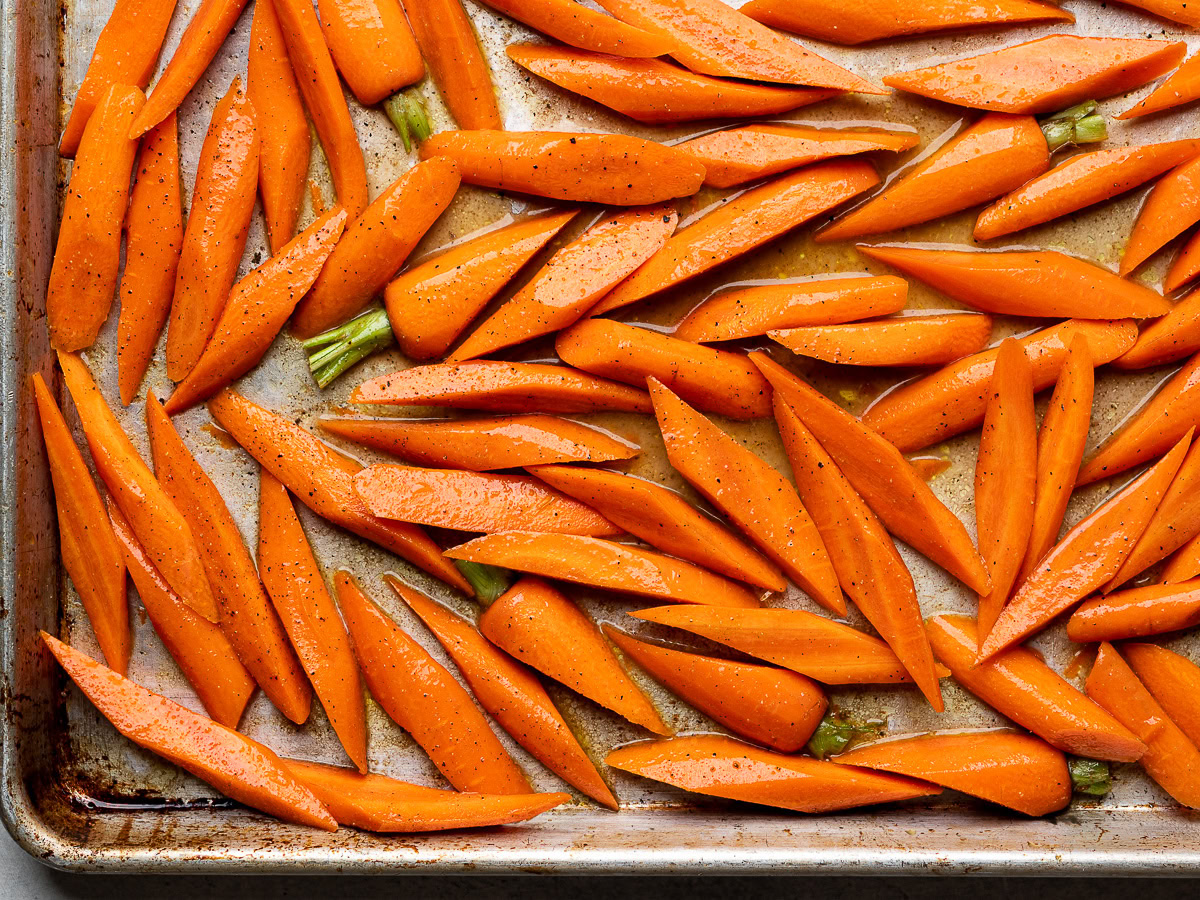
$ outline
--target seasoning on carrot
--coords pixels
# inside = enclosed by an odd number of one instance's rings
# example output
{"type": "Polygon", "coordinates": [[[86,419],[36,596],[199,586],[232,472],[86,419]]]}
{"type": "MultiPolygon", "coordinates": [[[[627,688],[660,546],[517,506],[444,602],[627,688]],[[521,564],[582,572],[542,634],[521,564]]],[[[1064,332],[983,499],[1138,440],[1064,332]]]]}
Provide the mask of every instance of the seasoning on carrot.
{"type": "Polygon", "coordinates": [[[335,64],[358,101],[365,106],[374,105],[399,90],[420,80],[425,75],[425,65],[399,0],[324,0],[320,12],[322,30],[335,64]]]}
{"type": "Polygon", "coordinates": [[[459,127],[465,129],[498,129],[502,127],[496,96],[487,62],[484,58],[470,19],[459,0],[405,0],[404,8],[423,57],[442,98],[459,127]]]}
{"type": "Polygon", "coordinates": [[[1160,581],[1165,584],[1177,584],[1200,576],[1200,534],[1190,540],[1173,555],[1168,560],[1161,573],[1160,581]]]}
{"type": "Polygon", "coordinates": [[[904,316],[838,325],[815,326],[769,331],[770,337],[794,353],[836,364],[870,366],[929,366],[945,364],[982,349],[991,337],[992,317],[973,314],[904,316]]]}
{"type": "Polygon", "coordinates": [[[1180,654],[1156,645],[1139,643],[1126,643],[1120,647],[1127,662],[1142,683],[1174,723],[1194,743],[1200,739],[1200,718],[1194,699],[1200,686],[1200,667],[1180,654]]]}
{"type": "Polygon", "coordinates": [[[1200,580],[1194,579],[1176,583],[1152,584],[1090,598],[1078,607],[1067,622],[1067,637],[1078,643],[1122,640],[1149,636],[1191,628],[1200,623],[1200,580]]]}
{"type": "Polygon", "coordinates": [[[1200,14],[1193,8],[1189,9],[1189,3],[1185,0],[1123,0],[1127,5],[1136,7],[1156,16],[1193,27],[1200,27],[1200,14]]]}
{"type": "Polygon", "coordinates": [[[1132,347],[1112,362],[1113,368],[1121,370],[1136,370],[1166,365],[1190,356],[1200,350],[1200,290],[1193,290],[1175,303],[1167,315],[1145,324],[1132,347]]]}
{"type": "Polygon", "coordinates": [[[1200,221],[1200,157],[1196,157],[1171,170],[1157,182],[1144,201],[1130,235],[1120,262],[1120,275],[1125,276],[1132,272],[1174,238],[1200,221]]]}
{"type": "Polygon", "coordinates": [[[1200,54],[1194,54],[1185,61],[1166,79],[1147,96],[1132,107],[1115,117],[1119,119],[1127,119],[1164,111],[1200,99],[1200,54]]]}

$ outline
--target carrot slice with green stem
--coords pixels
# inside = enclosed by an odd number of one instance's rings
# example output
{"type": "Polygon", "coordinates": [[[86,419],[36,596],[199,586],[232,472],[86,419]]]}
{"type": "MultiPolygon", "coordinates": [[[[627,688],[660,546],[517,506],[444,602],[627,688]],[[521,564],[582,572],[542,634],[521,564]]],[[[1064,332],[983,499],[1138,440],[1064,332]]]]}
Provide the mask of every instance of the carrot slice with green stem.
{"type": "Polygon", "coordinates": [[[1132,107],[1115,117],[1119,119],[1129,119],[1160,112],[1200,99],[1200,54],[1194,54],[1185,61],[1166,79],[1147,96],[1132,107]]]}
{"type": "Polygon", "coordinates": [[[1175,237],[1200,221],[1200,156],[1179,165],[1160,179],[1147,196],[1138,214],[1121,259],[1119,272],[1123,276],[1128,275],[1175,237]]]}
{"type": "Polygon", "coordinates": [[[40,637],[78,687],[118,731],[137,744],[174,763],[235,800],[284,820],[334,832],[337,823],[318,799],[290,774],[278,756],[269,748],[141,686],[98,663],[43,631],[40,637]]]}
{"type": "Polygon", "coordinates": [[[425,64],[399,0],[325,0],[320,9],[321,26],[329,50],[339,71],[358,101],[365,106],[374,105],[402,88],[420,81],[425,73],[425,64]]]}
{"type": "Polygon", "coordinates": [[[458,126],[465,129],[500,129],[502,125],[490,72],[469,17],[459,0],[404,0],[404,8],[422,55],[442,98],[458,126]]]}
{"type": "Polygon", "coordinates": [[[1169,559],[1163,569],[1160,578],[1161,582],[1165,584],[1177,584],[1200,576],[1200,534],[1190,540],[1169,559]]]}
{"type": "Polygon", "coordinates": [[[794,353],[836,364],[870,366],[928,366],[945,364],[980,350],[986,345],[991,334],[992,320],[990,316],[971,314],[905,316],[839,325],[815,326],[770,331],[768,336],[794,353]]]}
{"type": "Polygon", "coordinates": [[[618,19],[587,7],[581,7],[573,0],[484,0],[486,5],[549,37],[581,50],[627,58],[653,58],[669,53],[675,48],[675,40],[625,23],[618,19]]]}
{"type": "Polygon", "coordinates": [[[1166,365],[1192,355],[1200,349],[1200,290],[1194,290],[1176,302],[1168,314],[1144,325],[1132,347],[1112,362],[1113,368],[1121,370],[1136,370],[1166,365]]]}
{"type": "Polygon", "coordinates": [[[1149,585],[1092,597],[1078,607],[1067,622],[1067,637],[1078,643],[1124,640],[1191,628],[1200,623],[1200,580],[1194,579],[1182,582],[1149,585]]]}
{"type": "Polygon", "coordinates": [[[1200,668],[1188,658],[1160,646],[1138,643],[1126,643],[1121,649],[1128,664],[1145,687],[1164,710],[1172,722],[1194,743],[1200,740],[1200,717],[1195,701],[1200,685],[1200,668]]]}
{"type": "Polygon", "coordinates": [[[440,549],[419,527],[405,523],[387,521],[371,515],[354,490],[353,478],[363,468],[360,464],[335,450],[293,422],[253,403],[230,389],[225,389],[209,401],[208,407],[214,418],[245,450],[317,515],[384,548],[470,595],[471,587],[454,566],[443,557],[440,549]]]}

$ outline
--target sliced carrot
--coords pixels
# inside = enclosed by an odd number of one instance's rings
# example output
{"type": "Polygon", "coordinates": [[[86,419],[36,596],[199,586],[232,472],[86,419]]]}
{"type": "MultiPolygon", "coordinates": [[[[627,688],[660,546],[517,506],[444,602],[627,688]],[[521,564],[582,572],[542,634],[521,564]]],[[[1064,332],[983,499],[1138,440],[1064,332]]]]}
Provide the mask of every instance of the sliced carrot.
{"type": "Polygon", "coordinates": [[[819,532],[795,489],[780,473],[697,412],[653,377],[648,383],[670,464],[712,503],[724,512],[782,571],[820,605],[842,616],[846,612],[845,603],[836,572],[819,532]]]}
{"type": "Polygon", "coordinates": [[[761,353],[752,353],[751,358],[771,383],[776,393],[782,397],[835,461],[851,484],[892,533],[944,568],[978,593],[986,593],[991,587],[988,574],[961,521],[942,504],[894,446],[798,378],[761,353]]]}
{"type": "Polygon", "coordinates": [[[857,747],[835,758],[836,763],[886,771],[935,783],[1035,817],[1063,809],[1071,802],[1072,782],[1064,755],[1040,739],[1029,735],[1003,731],[977,732],[939,733],[887,740],[857,747]]]}
{"type": "Polygon", "coordinates": [[[486,5],[549,37],[581,50],[627,58],[644,58],[657,57],[671,52],[675,46],[675,41],[658,34],[629,25],[617,19],[586,7],[580,7],[572,0],[485,0],[486,5]]]}
{"type": "Polygon", "coordinates": [[[621,206],[636,206],[654,204],[696,193],[703,181],[704,168],[684,151],[648,140],[620,134],[591,134],[566,132],[477,130],[438,133],[420,145],[421,159],[443,156],[457,163],[465,183],[501,190],[532,194],[570,202],[593,202],[621,206]]]}
{"type": "Polygon", "coordinates": [[[107,318],[117,284],[122,226],[126,213],[130,179],[137,153],[137,141],[127,137],[126,131],[145,101],[140,89],[116,83],[103,93],[84,130],[62,206],[62,213],[46,296],[46,314],[52,347],[69,353],[92,345],[107,318]]]}
{"type": "Polygon", "coordinates": [[[447,358],[450,363],[492,354],[498,350],[558,331],[575,323],[605,294],[660,250],[675,229],[679,218],[673,208],[663,205],[621,211],[603,219],[556,252],[517,293],[477,327],[447,358]]]}
{"type": "Polygon", "coordinates": [[[523,578],[482,612],[478,624],[480,632],[496,646],[540,672],[631,722],[659,735],[671,734],[650,700],[627,674],[596,625],[571,601],[541,579],[523,578]]]}
{"type": "Polygon", "coordinates": [[[1020,647],[1011,648],[984,662],[979,662],[977,656],[980,639],[973,619],[955,615],[939,615],[927,622],[931,643],[938,658],[949,667],[955,679],[968,691],[1000,713],[1064,752],[1095,759],[1129,762],[1139,759],[1146,750],[1145,744],[1107,712],[1048,667],[1038,654],[1020,647]]]}
{"type": "Polygon", "coordinates": [[[558,86],[646,124],[666,124],[707,119],[766,115],[786,112],[840,95],[838,90],[773,84],[754,84],[717,78],[693,72],[663,60],[642,58],[634,59],[542,45],[517,44],[506,47],[508,56],[521,67],[558,86]]]}
{"type": "Polygon", "coordinates": [[[466,129],[498,129],[502,127],[496,96],[488,65],[483,55],[470,19],[459,0],[405,0],[404,6],[422,55],[442,98],[459,127],[466,129]]]}
{"type": "Polygon", "coordinates": [[[1190,356],[1200,350],[1200,291],[1195,290],[1176,302],[1167,315],[1145,324],[1133,346],[1121,356],[1112,362],[1114,368],[1124,370],[1135,370],[1165,365],[1190,356]]]}
{"type": "Polygon", "coordinates": [[[530,466],[529,471],[555,488],[593,507],[614,524],[663,551],[733,578],[773,591],[783,591],[787,585],[776,567],[712,519],[699,511],[675,492],[649,481],[604,469],[559,465],[530,466]]]}
{"type": "Polygon", "coordinates": [[[453,676],[363,593],[350,573],[339,571],[334,576],[335,591],[368,689],[389,716],[418,742],[456,790],[503,794],[532,794],[526,778],[488,726],[483,714],[453,676]]]}
{"type": "Polygon", "coordinates": [[[1033,116],[990,113],[963,129],[957,124],[934,141],[934,150],[898,172],[879,193],[859,204],[816,235],[818,242],[841,240],[895,230],[931,221],[991,200],[1026,183],[1049,169],[1050,155],[1045,136],[1033,116]]]}
{"type": "MultiPolygon", "coordinates": [[[[975,427],[983,421],[986,405],[986,385],[990,382],[998,349],[994,348],[969,357],[883,395],[862,414],[862,422],[904,452],[919,450],[975,427]]],[[[1075,336],[1081,334],[1086,338],[1094,366],[1099,366],[1121,355],[1133,345],[1137,336],[1136,326],[1131,320],[1093,321],[1075,319],[1024,335],[1019,340],[1033,366],[1034,390],[1039,391],[1056,382],[1075,336]]]]}
{"type": "Polygon", "coordinates": [[[1067,622],[1067,634],[1070,640],[1080,643],[1123,640],[1154,635],[1190,628],[1200,623],[1200,580],[1193,579],[1176,583],[1147,585],[1091,598],[1078,607],[1067,622]]]}
{"type": "Polygon", "coordinates": [[[320,10],[321,25],[326,42],[339,71],[358,101],[365,106],[376,104],[402,88],[421,80],[425,73],[424,61],[399,0],[325,0],[320,10]]]}
{"type": "Polygon", "coordinates": [[[926,456],[911,456],[905,457],[914,470],[924,481],[928,482],[949,469],[952,464],[951,460],[940,455],[930,455],[926,456]]]}
{"type": "Polygon", "coordinates": [[[417,526],[380,519],[370,514],[353,489],[353,478],[363,467],[321,441],[300,426],[249,401],[235,392],[226,389],[209,401],[209,409],[215,419],[256,460],[316,514],[339,526],[379,545],[470,595],[471,587],[453,565],[443,558],[440,548],[417,526]]]}
{"type": "Polygon", "coordinates": [[[957,105],[1010,113],[1044,113],[1060,110],[1086,100],[1125,93],[1162,75],[1181,61],[1187,49],[1184,42],[1057,34],[975,56],[886,77],[884,85],[957,105]]]}
{"type": "Polygon", "coordinates": [[[607,590],[682,603],[696,603],[718,606],[756,608],[759,604],[756,596],[744,587],[689,563],[628,545],[586,536],[511,531],[483,536],[445,551],[447,557],[499,566],[536,575],[593,586],[607,590]]]}
{"type": "Polygon", "coordinates": [[[1182,655],[1152,644],[1128,643],[1121,648],[1129,665],[1142,683],[1178,728],[1194,743],[1200,739],[1200,718],[1195,700],[1200,684],[1200,667],[1182,655]]]}
{"type": "Polygon", "coordinates": [[[558,335],[554,346],[560,358],[570,365],[596,375],[639,386],[652,377],[701,410],[741,420],[770,416],[770,387],[760,373],[742,354],[694,344],[656,331],[606,319],[593,318],[582,321],[558,335]]]}
{"type": "Polygon", "coordinates": [[[592,315],[599,315],[627,305],[706,272],[726,262],[749,252],[777,237],[829,211],[878,183],[878,177],[869,162],[851,159],[827,161],[787,174],[735,196],[674,235],[657,254],[592,309],[592,315]]]}
{"type": "Polygon", "coordinates": [[[1171,240],[1200,221],[1200,156],[1182,164],[1161,178],[1147,196],[1132,230],[1120,262],[1120,274],[1124,276],[1135,270],[1171,240]]]}
{"type": "Polygon", "coordinates": [[[296,307],[291,329],[297,337],[309,337],[347,320],[362,310],[385,287],[426,232],[451,203],[460,183],[458,172],[453,162],[436,158],[419,164],[406,172],[376,198],[360,217],[349,223],[313,286],[296,307]]]}
{"type": "Polygon", "coordinates": [[[1181,64],[1178,69],[1167,78],[1146,97],[1116,118],[1121,119],[1133,118],[1170,109],[1200,99],[1200,55],[1193,55],[1181,64]]]}
{"type": "Polygon", "coordinates": [[[830,326],[815,326],[769,331],[770,337],[794,353],[837,364],[871,366],[924,366],[941,365],[982,350],[991,336],[992,317],[972,314],[906,316],[830,326]]]}
{"type": "Polygon", "coordinates": [[[32,383],[54,491],[62,563],[78,592],[98,644],[109,667],[121,674],[126,672],[131,651],[132,640],[126,595],[125,564],[102,500],[84,460],[58,407],[40,373],[34,373],[32,383]]]}
{"type": "Polygon", "coordinates": [[[675,328],[673,335],[687,341],[702,342],[730,340],[761,335],[777,329],[835,325],[899,312],[907,303],[907,282],[895,276],[853,276],[810,279],[792,283],[768,284],[718,292],[693,309],[675,328]]]}
{"type": "Polygon", "coordinates": [[[619,808],[616,799],[562,717],[536,675],[493,644],[465,619],[390,576],[384,576],[388,583],[427,626],[454,661],[477,700],[510,735],[536,758],[574,787],[611,809],[619,808]]]}
{"type": "Polygon", "coordinates": [[[1167,562],[1162,571],[1160,580],[1165,584],[1177,584],[1200,576],[1200,535],[1188,542],[1175,553],[1167,562]]]}
{"type": "Polygon", "coordinates": [[[1190,9],[1187,0],[1121,0],[1127,5],[1139,8],[1155,16],[1194,27],[1200,27],[1200,13],[1196,12],[1194,8],[1190,9]]]}
{"type": "Polygon", "coordinates": [[[1169,291],[1175,290],[1192,280],[1200,273],[1200,231],[1190,237],[1173,260],[1164,281],[1164,290],[1169,291]]]}
{"type": "Polygon", "coordinates": [[[386,287],[384,299],[394,334],[402,352],[411,359],[423,360],[441,356],[483,309],[528,261],[536,254],[577,214],[569,210],[525,219],[481,235],[449,249],[402,273],[386,287]]]}

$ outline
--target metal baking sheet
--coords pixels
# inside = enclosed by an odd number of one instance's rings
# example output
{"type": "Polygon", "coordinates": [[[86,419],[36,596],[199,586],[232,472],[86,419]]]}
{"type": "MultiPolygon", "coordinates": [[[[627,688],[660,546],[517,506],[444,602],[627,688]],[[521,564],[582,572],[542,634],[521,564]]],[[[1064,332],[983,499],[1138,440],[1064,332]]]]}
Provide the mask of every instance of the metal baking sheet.
{"type": "MultiPolygon", "coordinates": [[[[507,872],[701,872],[1151,874],[1200,874],[1200,817],[1179,809],[1133,765],[1116,767],[1114,792],[1101,803],[1079,802],[1057,816],[1031,821],[950,793],[927,802],[811,818],[699,798],[617,772],[608,772],[625,808],[616,815],[580,799],[527,825],[468,832],[380,837],[345,828],[332,835],[278,822],[226,802],[201,783],[122,739],[50,665],[35,634],[44,627],[92,654],[98,651],[77,598],[58,564],[51,491],[28,383],[32,371],[54,374],[42,318],[61,189],[70,168],[56,156],[56,138],[113,0],[1,0],[4,11],[0,178],[4,280],[0,328],[3,583],[0,587],[0,688],[3,700],[0,812],[9,831],[31,853],[53,866],[86,871],[507,872]]],[[[494,73],[507,128],[630,132],[670,141],[711,126],[646,129],[518,71],[503,53],[507,43],[538,38],[518,25],[466,0],[494,73]]],[[[721,284],[871,270],[850,247],[814,245],[804,229],[655,301],[622,311],[629,320],[664,326],[721,284]]],[[[375,357],[322,394],[312,387],[298,343],[285,335],[239,387],[250,397],[311,427],[320,413],[342,406],[358,380],[407,364],[396,351],[375,357]]],[[[374,597],[442,661],[443,651],[382,584],[381,573],[393,570],[466,614],[473,606],[394,558],[300,511],[323,566],[351,568],[374,597]]],[[[917,38],[853,50],[821,45],[821,52],[877,81],[886,73],[1062,30],[1045,26],[917,38]]],[[[867,718],[886,717],[890,732],[996,726],[1000,718],[946,680],[947,712],[937,717],[907,689],[833,690],[832,702],[867,718]]],[[[913,159],[962,116],[959,110],[898,96],[846,98],[798,111],[788,121],[831,123],[891,123],[918,129],[923,143],[907,155],[875,159],[884,173],[913,159]]],[[[256,466],[212,424],[202,407],[176,419],[184,438],[219,484],[252,547],[256,524],[256,466]]],[[[1020,236],[1021,240],[1115,263],[1144,191],[1020,236]]],[[[197,154],[213,106],[235,75],[244,72],[251,13],[247,8],[216,61],[180,109],[185,191],[190,191],[197,154]]],[[[243,729],[283,754],[345,763],[318,703],[304,728],[285,722],[260,693],[244,717],[243,729]]],[[[538,202],[466,188],[417,250],[417,257],[537,207],[538,202]]],[[[442,782],[423,752],[368,700],[372,770],[431,784],[442,782]]],[[[194,709],[199,703],[156,639],[131,593],[136,631],[130,676],[194,709]]],[[[374,194],[413,163],[381,112],[352,104],[374,194]]],[[[1196,50],[1200,41],[1146,15],[1092,0],[1071,1],[1079,33],[1186,39],[1196,50]]],[[[610,414],[584,418],[643,444],[644,452],[628,469],[697,498],[668,466],[649,418],[610,414]]],[[[1169,372],[1099,378],[1091,439],[1100,440],[1169,372]]],[[[935,447],[952,465],[931,484],[948,506],[970,524],[975,434],[935,447]]],[[[592,704],[559,690],[554,694],[596,755],[643,735],[592,704]]],[[[926,614],[973,609],[974,598],[960,585],[903,546],[926,614]]],[[[1113,144],[1195,136],[1195,113],[1186,112],[1111,125],[1113,144]]],[[[891,382],[807,364],[802,370],[855,412],[891,382]]],[[[114,407],[116,311],[87,358],[114,407]]],[[[621,615],[633,605],[612,596],[573,592],[594,616],[648,634],[667,635],[621,615]]],[[[787,467],[771,424],[724,423],[732,433],[773,463],[787,467]]],[[[122,422],[144,452],[143,402],[147,388],[164,397],[169,386],[159,358],[122,422]]],[[[679,731],[716,730],[716,726],[637,674],[679,731]]],[[[1053,666],[1081,683],[1075,649],[1057,628],[1035,642],[1053,666]]],[[[966,242],[972,217],[967,214],[909,230],[909,240],[966,242]]],[[[538,789],[561,790],[562,784],[502,733],[501,737],[538,789]]],[[[1079,492],[1068,515],[1075,521],[1114,488],[1104,484],[1079,492]]],[[[162,55],[167,60],[198,0],[181,0],[162,55]]],[[[266,255],[261,220],[256,217],[243,267],[248,270],[266,255]]],[[[680,204],[685,223],[724,195],[706,193],[680,204]]],[[[953,306],[913,282],[912,307],[953,306]]],[[[437,127],[449,127],[446,112],[428,82],[423,89],[437,127]]],[[[332,198],[327,172],[317,152],[310,177],[332,198]]],[[[1034,322],[1002,321],[996,335],[1029,329],[1034,322]]],[[[1120,112],[1133,101],[1129,96],[1103,102],[1105,112],[1120,112]]],[[[1162,255],[1141,277],[1157,285],[1163,269],[1162,255]]],[[[773,605],[810,606],[795,589],[773,605]]],[[[1196,656],[1200,648],[1186,636],[1167,643],[1196,656]]],[[[549,343],[523,350],[525,359],[549,357],[549,343]]]]}

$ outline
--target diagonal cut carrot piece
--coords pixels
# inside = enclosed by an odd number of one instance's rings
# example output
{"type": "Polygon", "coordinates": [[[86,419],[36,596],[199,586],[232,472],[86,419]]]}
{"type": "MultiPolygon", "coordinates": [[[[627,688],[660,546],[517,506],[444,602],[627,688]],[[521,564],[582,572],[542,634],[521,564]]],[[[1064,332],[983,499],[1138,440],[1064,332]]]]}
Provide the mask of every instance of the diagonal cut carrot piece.
{"type": "Polygon", "coordinates": [[[1177,584],[1200,576],[1200,534],[1181,547],[1167,562],[1162,571],[1160,579],[1163,584],[1177,584]]]}
{"type": "Polygon", "coordinates": [[[1112,362],[1113,368],[1121,370],[1136,370],[1170,364],[1190,356],[1200,350],[1200,290],[1193,290],[1175,303],[1171,311],[1161,318],[1145,323],[1132,347],[1112,362]]]}
{"type": "Polygon", "coordinates": [[[1200,712],[1194,700],[1200,687],[1200,668],[1188,658],[1157,645],[1137,643],[1126,643],[1121,648],[1127,662],[1142,683],[1174,723],[1194,743],[1200,740],[1200,712]]]}
{"type": "Polygon", "coordinates": [[[1067,623],[1067,637],[1078,643],[1124,640],[1191,628],[1200,623],[1200,580],[1194,579],[1176,583],[1152,584],[1093,597],[1087,600],[1076,609],[1067,623]]]}
{"type": "Polygon", "coordinates": [[[1200,231],[1190,237],[1174,258],[1164,280],[1163,287],[1164,291],[1173,291],[1194,279],[1200,272],[1200,231]]]}
{"type": "Polygon", "coordinates": [[[1190,10],[1188,0],[1123,0],[1127,5],[1139,8],[1153,15],[1193,27],[1200,27],[1200,13],[1197,13],[1193,6],[1190,10]]]}
{"type": "Polygon", "coordinates": [[[377,104],[403,88],[421,81],[425,74],[425,65],[401,4],[398,0],[372,0],[353,2],[349,0],[326,0],[319,10],[324,37],[339,71],[361,105],[370,106],[377,104]]]}
{"type": "Polygon", "coordinates": [[[669,53],[676,45],[672,39],[627,24],[613,17],[587,7],[581,7],[573,0],[485,0],[486,5],[549,37],[582,50],[628,58],[651,58],[669,53]]]}
{"type": "Polygon", "coordinates": [[[1160,179],[1147,196],[1138,214],[1121,259],[1119,273],[1124,276],[1132,272],[1174,238],[1200,221],[1200,157],[1195,157],[1179,165],[1160,179]]]}
{"type": "Polygon", "coordinates": [[[495,89],[488,64],[484,57],[471,21],[460,0],[404,0],[403,6],[423,58],[443,100],[459,127],[471,129],[501,128],[501,123],[495,89]]]}
{"type": "Polygon", "coordinates": [[[1200,99],[1200,54],[1194,54],[1185,61],[1166,79],[1148,95],[1128,110],[1116,116],[1117,119],[1128,119],[1159,112],[1200,99]]]}
{"type": "Polygon", "coordinates": [[[846,365],[902,367],[943,365],[979,351],[988,343],[992,328],[992,318],[986,315],[953,313],[942,315],[904,316],[847,324],[793,328],[768,332],[770,337],[794,353],[831,363],[846,365]]]}

